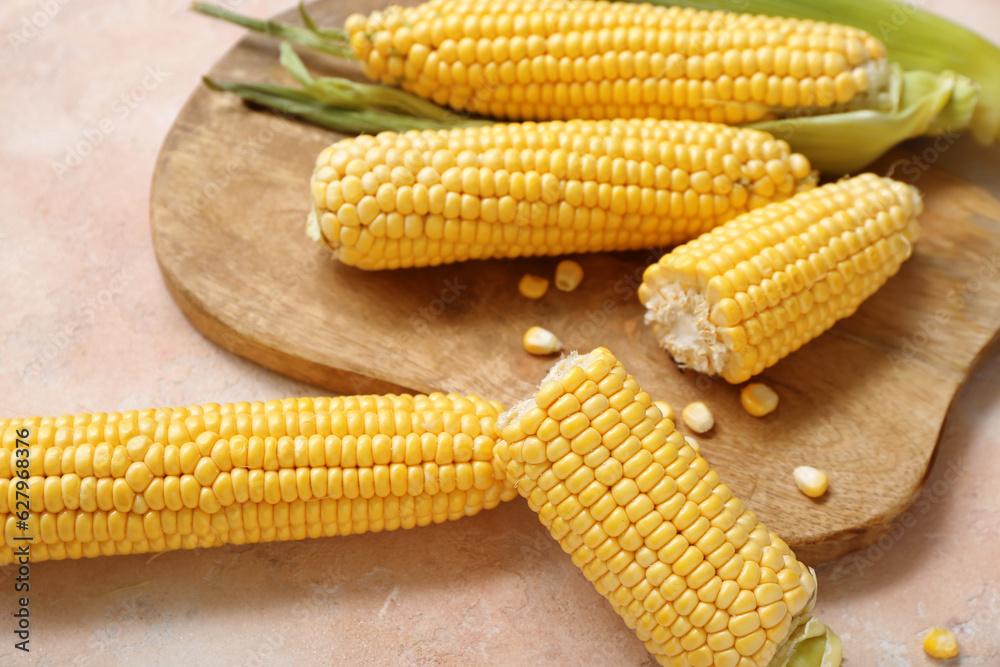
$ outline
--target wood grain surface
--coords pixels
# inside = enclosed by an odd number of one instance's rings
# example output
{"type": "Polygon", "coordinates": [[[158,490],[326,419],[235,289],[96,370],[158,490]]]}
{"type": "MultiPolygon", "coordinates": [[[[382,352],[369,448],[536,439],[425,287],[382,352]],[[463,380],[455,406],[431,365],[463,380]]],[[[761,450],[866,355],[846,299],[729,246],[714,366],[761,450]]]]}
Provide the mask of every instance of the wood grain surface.
{"type": "MultiPolygon", "coordinates": [[[[901,151],[874,166],[881,174],[896,157],[908,160],[893,176],[914,182],[924,194],[923,233],[912,260],[853,316],[760,376],[782,397],[777,412],[758,420],[740,409],[738,388],[718,379],[679,371],[657,344],[635,294],[644,267],[659,257],[659,251],[577,256],[586,273],[581,288],[569,294],[552,289],[538,302],[519,296],[516,281],[527,272],[551,277],[558,258],[477,261],[444,267],[370,273],[339,265],[305,235],[310,175],[317,154],[340,136],[266,111],[252,111],[235,97],[197,88],[163,144],[152,186],[151,223],[156,254],[168,289],[189,320],[213,342],[263,365],[337,393],[425,392],[439,390],[478,394],[510,405],[530,394],[555,358],[531,358],[521,347],[522,332],[536,323],[555,331],[571,350],[608,346],[652,396],[680,408],[692,400],[704,400],[716,414],[716,428],[699,439],[706,457],[739,496],[809,563],[835,558],[876,540],[919,493],[932,461],[938,437],[953,397],[995,339],[1000,328],[1000,266],[1000,201],[971,182],[928,166],[935,161],[901,151]],[[818,502],[801,495],[790,471],[803,463],[828,471],[831,490],[818,502]]],[[[277,41],[251,34],[223,58],[210,74],[219,80],[288,81],[277,64],[277,41]]],[[[324,73],[361,78],[357,65],[303,54],[309,67],[324,73]]],[[[348,12],[333,1],[311,6],[321,23],[341,25],[348,12]]],[[[376,2],[351,2],[351,11],[367,11],[376,2]]]]}

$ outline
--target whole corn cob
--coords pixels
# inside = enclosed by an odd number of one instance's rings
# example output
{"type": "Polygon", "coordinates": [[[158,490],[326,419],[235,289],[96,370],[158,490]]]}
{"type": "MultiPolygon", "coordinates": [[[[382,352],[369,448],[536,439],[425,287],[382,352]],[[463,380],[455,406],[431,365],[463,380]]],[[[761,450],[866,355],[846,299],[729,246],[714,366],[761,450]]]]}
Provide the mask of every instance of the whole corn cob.
{"type": "Polygon", "coordinates": [[[363,63],[365,75],[458,110],[511,120],[539,120],[581,118],[662,118],[744,123],[787,114],[822,113],[855,107],[876,108],[889,80],[885,46],[865,31],[845,26],[801,20],[587,0],[432,0],[414,7],[393,7],[368,16],[352,15],[345,24],[352,50],[363,63]]]}
{"type": "Polygon", "coordinates": [[[825,636],[829,667],[840,663],[840,640],[808,615],[816,595],[816,582],[810,569],[798,561],[784,542],[759,523],[660,410],[608,350],[600,348],[583,357],[574,353],[554,366],[534,396],[501,415],[497,425],[502,437],[496,448],[497,463],[564,549],[662,665],[737,667],[765,666],[778,654],[785,660],[803,636],[825,636]]]}
{"type": "Polygon", "coordinates": [[[340,57],[361,57],[369,74],[456,107],[458,114],[403,90],[326,77],[313,79],[285,44],[281,61],[303,89],[266,84],[205,81],[210,85],[344,134],[477,125],[483,121],[466,117],[469,111],[511,119],[647,117],[704,119],[735,123],[755,121],[752,126],[785,137],[795,150],[806,155],[817,169],[836,175],[859,171],[894,145],[911,137],[969,130],[981,143],[993,143],[1000,125],[1000,79],[994,73],[1000,51],[973,32],[911,6],[905,22],[885,31],[885,16],[898,12],[897,0],[832,0],[823,4],[798,0],[754,0],[753,11],[785,18],[742,15],[720,10],[731,10],[731,0],[653,0],[653,5],[693,5],[697,10],[563,0],[526,4],[459,0],[403,9],[396,7],[347,20],[351,31],[317,26],[301,5],[300,14],[306,27],[240,15],[218,6],[195,1],[194,10],[340,57]],[[885,48],[864,29],[885,37],[894,63],[886,65],[885,48]]]}
{"type": "Polygon", "coordinates": [[[309,234],[335,251],[337,259],[364,269],[406,268],[482,258],[556,254],[655,247],[684,242],[739,214],[812,187],[816,179],[807,160],[767,134],[757,131],[689,121],[619,120],[504,124],[451,130],[380,134],[342,140],[320,153],[312,180],[313,209],[309,217],[309,234]]]}
{"type": "Polygon", "coordinates": [[[0,565],[12,562],[16,550],[29,543],[32,561],[148,552],[295,539],[410,528],[475,514],[517,494],[492,464],[499,404],[475,396],[424,394],[291,399],[249,403],[200,405],[184,408],[7,419],[0,421],[0,565]]]}
{"type": "Polygon", "coordinates": [[[853,314],[860,304],[886,282],[909,256],[920,229],[916,219],[923,205],[915,187],[870,173],[827,185],[739,217],[688,244],[674,249],[646,270],[638,295],[647,308],[646,321],[651,323],[660,342],[680,365],[708,374],[718,374],[731,383],[740,383],[763,371],[834,325],[836,321],[853,314]]]}

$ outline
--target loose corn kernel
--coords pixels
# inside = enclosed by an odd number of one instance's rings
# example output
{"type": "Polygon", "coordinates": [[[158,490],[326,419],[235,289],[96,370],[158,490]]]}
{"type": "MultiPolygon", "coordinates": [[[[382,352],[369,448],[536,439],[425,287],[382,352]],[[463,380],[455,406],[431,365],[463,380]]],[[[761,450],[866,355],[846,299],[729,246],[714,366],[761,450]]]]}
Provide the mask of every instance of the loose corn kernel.
{"type": "Polygon", "coordinates": [[[641,120],[576,120],[539,123],[507,123],[434,131],[384,132],[344,139],[324,150],[312,177],[312,208],[307,220],[308,235],[329,248],[340,261],[367,270],[421,267],[474,259],[572,254],[676,245],[693,238],[742,213],[813,187],[816,181],[806,159],[766,132],[710,123],[645,118],[641,120]]]}
{"type": "Polygon", "coordinates": [[[574,260],[562,260],[557,266],[555,274],[555,284],[558,289],[565,292],[570,292],[576,289],[582,280],[584,275],[582,266],[574,260]]]}
{"type": "MultiPolygon", "coordinates": [[[[492,463],[499,406],[478,397],[439,393],[428,395],[356,396],[200,406],[144,412],[138,418],[117,413],[83,414],[60,420],[77,441],[43,437],[38,418],[0,420],[0,443],[19,437],[33,446],[32,461],[62,460],[28,479],[32,560],[148,552],[410,528],[471,515],[518,495],[492,463]],[[65,452],[71,451],[74,472],[70,472],[65,452]]],[[[0,565],[15,561],[16,519],[3,509],[8,493],[0,497],[0,565]]],[[[0,490],[12,489],[13,467],[0,467],[0,490]]]]}
{"type": "Polygon", "coordinates": [[[808,466],[799,466],[794,469],[793,474],[796,483],[800,490],[806,495],[813,498],[819,498],[826,493],[828,486],[828,478],[827,474],[815,468],[808,466]]]}
{"type": "Polygon", "coordinates": [[[702,434],[713,428],[714,424],[714,417],[707,405],[704,402],[698,401],[688,404],[682,411],[682,420],[687,427],[696,433],[702,434]]]}
{"type": "Polygon", "coordinates": [[[526,351],[534,355],[547,355],[555,353],[562,349],[562,343],[555,334],[548,330],[538,326],[532,326],[525,333],[523,337],[523,345],[526,351]]]}
{"type": "Polygon", "coordinates": [[[638,295],[647,308],[646,322],[652,325],[660,343],[682,367],[721,376],[730,383],[741,383],[773,365],[857,310],[864,300],[876,292],[912,254],[912,246],[920,232],[916,218],[923,206],[915,187],[870,173],[814,189],[737,217],[693,241],[673,250],[647,269],[638,295]]]}
{"type": "Polygon", "coordinates": [[[778,396],[776,392],[767,385],[760,383],[750,383],[743,388],[740,395],[742,407],[751,415],[757,417],[762,417],[774,411],[778,404],[778,396]]]}
{"type": "Polygon", "coordinates": [[[926,635],[923,641],[923,647],[926,653],[932,657],[946,659],[958,656],[958,643],[955,634],[950,630],[938,628],[932,628],[926,635]]]}
{"type": "Polygon", "coordinates": [[[530,274],[525,274],[520,280],[518,284],[518,289],[521,294],[527,298],[532,299],[541,299],[547,291],[549,283],[548,279],[530,274]]]}
{"type": "Polygon", "coordinates": [[[505,439],[495,450],[495,464],[537,512],[540,520],[588,577],[663,665],[736,665],[765,667],[791,632],[794,619],[809,611],[816,588],[812,572],[796,559],[786,544],[762,525],[734,499],[730,490],[665,417],[651,425],[651,418],[631,419],[632,413],[648,414],[649,398],[608,349],[599,348],[584,356],[572,353],[554,365],[538,393],[502,415],[497,425],[505,439]],[[605,456],[592,459],[567,451],[560,439],[568,422],[576,432],[581,426],[603,433],[605,456]],[[594,383],[599,394],[588,394],[588,402],[601,395],[608,406],[603,412],[576,410],[578,379],[594,383]],[[722,511],[729,514],[728,533],[711,522],[722,511]],[[539,421],[553,422],[548,429],[538,425],[539,421]],[[584,544],[586,561],[578,550],[584,544]]]}

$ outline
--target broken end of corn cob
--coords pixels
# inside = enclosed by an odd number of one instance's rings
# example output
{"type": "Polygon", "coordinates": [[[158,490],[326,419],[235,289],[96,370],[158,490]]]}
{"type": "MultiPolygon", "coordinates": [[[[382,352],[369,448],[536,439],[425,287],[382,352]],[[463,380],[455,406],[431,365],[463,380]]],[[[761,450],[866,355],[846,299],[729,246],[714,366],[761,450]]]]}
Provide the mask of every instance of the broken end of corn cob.
{"type": "MultiPolygon", "coordinates": [[[[787,545],[756,519],[732,493],[610,351],[600,347],[583,356],[573,352],[554,365],[534,395],[499,416],[497,426],[501,438],[495,451],[496,463],[587,578],[611,604],[661,665],[760,667],[771,664],[781,649],[790,657],[818,628],[807,619],[817,592],[814,572],[797,560],[787,545]]],[[[831,667],[838,661],[795,663],[831,667]]]]}
{"type": "Polygon", "coordinates": [[[316,242],[326,245],[319,224],[319,220],[316,207],[313,207],[308,216],[307,219],[306,231],[307,237],[316,242]]]}
{"type": "Polygon", "coordinates": [[[815,189],[738,217],[687,244],[673,250],[647,269],[638,296],[647,309],[646,322],[652,325],[660,343],[678,364],[738,384],[763,371],[852,313],[893,275],[910,255],[920,230],[915,217],[923,210],[919,193],[913,186],[869,173],[815,189]]]}

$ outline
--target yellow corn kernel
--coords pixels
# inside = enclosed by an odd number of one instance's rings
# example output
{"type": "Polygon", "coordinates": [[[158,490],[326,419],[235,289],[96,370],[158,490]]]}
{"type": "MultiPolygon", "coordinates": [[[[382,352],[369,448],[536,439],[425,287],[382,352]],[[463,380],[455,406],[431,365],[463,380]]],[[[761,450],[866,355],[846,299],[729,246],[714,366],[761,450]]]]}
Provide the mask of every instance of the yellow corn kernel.
{"type": "Polygon", "coordinates": [[[674,410],[667,402],[658,400],[657,401],[653,401],[653,403],[660,411],[663,418],[673,421],[675,416],[674,410]]]}
{"type": "Polygon", "coordinates": [[[525,124],[509,123],[434,131],[385,132],[342,140],[324,150],[313,175],[313,202],[306,226],[310,236],[332,250],[339,261],[368,270],[429,266],[473,259],[567,254],[657,247],[685,242],[740,214],[813,187],[816,179],[803,156],[793,153],[788,144],[764,132],[710,123],[645,118],[632,120],[575,120],[525,124]]]}
{"type": "Polygon", "coordinates": [[[771,413],[777,408],[778,402],[778,396],[776,392],[767,385],[760,383],[750,383],[743,388],[740,395],[742,407],[751,415],[757,417],[761,417],[771,413]]]}
{"type": "MultiPolygon", "coordinates": [[[[408,528],[472,515],[518,495],[492,464],[499,405],[477,397],[438,393],[427,396],[396,395],[301,399],[248,404],[208,405],[150,411],[136,423],[118,413],[83,414],[61,420],[78,441],[72,456],[75,472],[53,465],[29,477],[29,532],[45,542],[32,548],[32,560],[149,552],[408,528]]],[[[0,420],[0,443],[26,429],[33,441],[38,441],[40,418],[0,420]]],[[[65,460],[66,441],[48,437],[33,455],[41,463],[53,452],[65,460]]],[[[18,544],[0,529],[0,565],[13,562],[18,544]]],[[[0,468],[0,490],[12,489],[14,467],[0,468]]]]}
{"type": "Polygon", "coordinates": [[[633,410],[645,414],[651,402],[610,351],[600,347],[584,357],[573,352],[553,366],[538,394],[501,415],[497,425],[506,438],[495,450],[495,464],[538,512],[539,519],[624,619],[663,664],[711,665],[713,658],[733,650],[720,664],[766,666],[796,625],[793,619],[807,612],[816,585],[811,571],[795,559],[788,546],[740,506],[725,530],[710,523],[732,498],[732,493],[666,418],[652,427],[661,437],[651,441],[649,419],[632,420],[633,410]],[[558,447],[566,423],[582,420],[600,432],[611,456],[591,461],[558,447]],[[588,394],[588,401],[603,395],[609,407],[602,411],[576,411],[576,376],[596,385],[598,394],[588,394]],[[611,428],[596,426],[610,411],[618,416],[611,428]],[[587,545],[586,562],[576,558],[576,548],[587,545]],[[550,445],[563,456],[554,460],[544,455],[550,445]],[[566,515],[587,512],[587,521],[565,519],[566,515]],[[541,420],[555,424],[547,429],[531,427],[541,420]]]}
{"type": "Polygon", "coordinates": [[[562,343],[555,334],[548,330],[538,326],[532,326],[525,333],[523,337],[523,345],[526,351],[534,355],[547,355],[556,353],[562,349],[562,343]]]}
{"type": "Polygon", "coordinates": [[[647,308],[646,322],[652,325],[660,343],[682,367],[720,376],[732,383],[741,383],[769,367],[856,311],[863,301],[877,291],[911,255],[919,230],[916,218],[923,206],[915,187],[872,174],[863,174],[796,195],[788,201],[771,204],[733,219],[695,240],[673,250],[647,269],[638,295],[647,308]]]}
{"type": "Polygon", "coordinates": [[[956,657],[958,654],[958,643],[955,634],[950,630],[938,628],[932,628],[925,636],[923,642],[923,647],[926,653],[932,657],[944,659],[956,657]]]}
{"type": "Polygon", "coordinates": [[[815,468],[808,466],[799,466],[794,469],[793,474],[796,483],[799,489],[806,495],[812,498],[816,498],[820,497],[826,493],[828,486],[828,478],[827,474],[815,468]]]}
{"type": "Polygon", "coordinates": [[[527,298],[532,299],[541,299],[547,291],[549,283],[547,279],[530,274],[525,274],[520,280],[518,284],[518,289],[521,294],[527,298]]]}
{"type": "Polygon", "coordinates": [[[874,36],[854,27],[773,17],[641,4],[616,5],[578,0],[545,0],[535,3],[476,4],[433,1],[396,9],[388,19],[382,11],[366,17],[354,16],[345,24],[351,47],[369,77],[463,112],[511,120],[539,120],[565,118],[687,118],[743,123],[785,114],[798,116],[852,108],[870,108],[888,87],[887,49],[874,36]]]}
{"type": "Polygon", "coordinates": [[[714,417],[707,405],[703,402],[698,401],[688,404],[682,411],[682,420],[687,427],[696,433],[702,434],[712,429],[714,425],[714,417]]]}
{"type": "Polygon", "coordinates": [[[557,265],[555,273],[555,286],[561,291],[570,292],[576,289],[582,281],[584,273],[581,265],[575,261],[571,260],[563,260],[557,265]]]}

